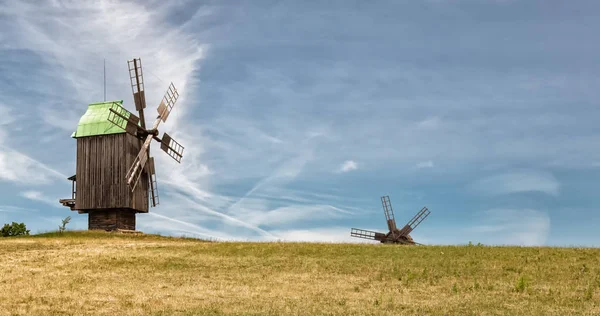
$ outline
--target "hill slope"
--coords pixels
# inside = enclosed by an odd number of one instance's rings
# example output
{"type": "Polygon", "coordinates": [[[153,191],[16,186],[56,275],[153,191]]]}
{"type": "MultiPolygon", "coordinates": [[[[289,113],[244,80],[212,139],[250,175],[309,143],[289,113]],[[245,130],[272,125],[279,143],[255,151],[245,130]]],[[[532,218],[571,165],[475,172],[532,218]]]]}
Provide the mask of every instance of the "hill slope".
{"type": "Polygon", "coordinates": [[[0,315],[89,314],[122,315],[286,315],[397,315],[401,314],[438,315],[585,315],[600,314],[600,249],[566,249],[556,248],[409,246],[285,243],[213,243],[190,239],[80,232],[55,235],[0,239],[0,315]]]}

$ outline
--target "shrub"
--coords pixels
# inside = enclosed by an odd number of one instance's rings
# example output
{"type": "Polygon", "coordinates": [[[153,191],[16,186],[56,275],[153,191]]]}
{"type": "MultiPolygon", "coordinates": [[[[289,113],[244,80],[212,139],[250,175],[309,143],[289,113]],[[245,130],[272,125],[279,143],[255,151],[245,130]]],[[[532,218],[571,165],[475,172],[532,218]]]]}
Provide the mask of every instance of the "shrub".
{"type": "Polygon", "coordinates": [[[515,291],[520,293],[525,291],[527,288],[529,284],[523,276],[521,276],[517,281],[517,283],[515,287],[515,291]]]}
{"type": "Polygon", "coordinates": [[[7,237],[25,235],[29,235],[30,231],[26,229],[26,225],[24,223],[20,223],[12,222],[12,224],[5,224],[0,231],[0,235],[3,237],[7,237]]]}
{"type": "Polygon", "coordinates": [[[68,216],[66,218],[62,220],[62,225],[59,226],[59,233],[63,234],[62,233],[65,231],[66,227],[65,229],[66,224],[68,224],[70,222],[71,218],[72,217],[68,216]]]}

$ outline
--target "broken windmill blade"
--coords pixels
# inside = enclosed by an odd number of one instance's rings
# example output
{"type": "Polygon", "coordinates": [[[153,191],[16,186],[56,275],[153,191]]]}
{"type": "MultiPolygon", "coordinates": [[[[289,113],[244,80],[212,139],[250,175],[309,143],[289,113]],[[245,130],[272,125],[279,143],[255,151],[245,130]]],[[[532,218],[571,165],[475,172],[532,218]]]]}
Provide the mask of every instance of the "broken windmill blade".
{"type": "Polygon", "coordinates": [[[382,198],[381,196],[382,205],[386,219],[386,221],[388,228],[389,232],[391,232],[393,236],[397,230],[393,211],[389,197],[390,196],[383,196],[382,198]]]}
{"type": "Polygon", "coordinates": [[[423,207],[400,231],[400,235],[402,236],[406,236],[412,232],[431,212],[429,211],[427,207],[423,207]]]}
{"type": "Polygon", "coordinates": [[[417,244],[409,234],[430,214],[430,211],[425,207],[418,212],[401,230],[398,230],[389,196],[381,196],[382,205],[389,232],[385,234],[361,229],[353,228],[351,230],[351,236],[354,237],[379,241],[382,243],[413,244],[417,244]]]}
{"type": "Polygon", "coordinates": [[[371,231],[361,229],[353,228],[351,230],[351,236],[354,237],[372,240],[381,240],[385,239],[386,235],[382,233],[371,231]]]}

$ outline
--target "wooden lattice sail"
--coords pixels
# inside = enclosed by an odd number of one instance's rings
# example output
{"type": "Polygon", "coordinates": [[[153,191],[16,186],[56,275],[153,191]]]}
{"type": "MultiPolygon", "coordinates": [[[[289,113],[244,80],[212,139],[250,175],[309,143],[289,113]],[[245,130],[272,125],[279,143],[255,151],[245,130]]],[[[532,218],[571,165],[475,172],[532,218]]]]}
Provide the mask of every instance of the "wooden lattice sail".
{"type": "Polygon", "coordinates": [[[385,217],[388,228],[388,233],[382,233],[360,229],[354,228],[351,229],[351,236],[354,237],[379,241],[383,243],[412,244],[416,244],[410,235],[410,234],[431,212],[424,206],[402,229],[397,228],[392,207],[389,196],[383,196],[381,199],[385,217]]]}

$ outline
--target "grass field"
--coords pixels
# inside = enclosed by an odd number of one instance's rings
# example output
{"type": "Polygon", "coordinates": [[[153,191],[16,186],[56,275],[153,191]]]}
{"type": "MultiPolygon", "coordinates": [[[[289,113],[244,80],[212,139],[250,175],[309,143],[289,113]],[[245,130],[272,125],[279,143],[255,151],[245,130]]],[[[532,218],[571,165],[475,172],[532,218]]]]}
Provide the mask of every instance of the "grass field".
{"type": "Polygon", "coordinates": [[[495,247],[475,246],[400,246],[372,244],[246,243],[212,243],[193,239],[171,238],[149,235],[136,236],[104,233],[70,232],[62,235],[50,234],[26,237],[0,238],[0,315],[274,315],[600,315],[600,249],[495,247]]]}

